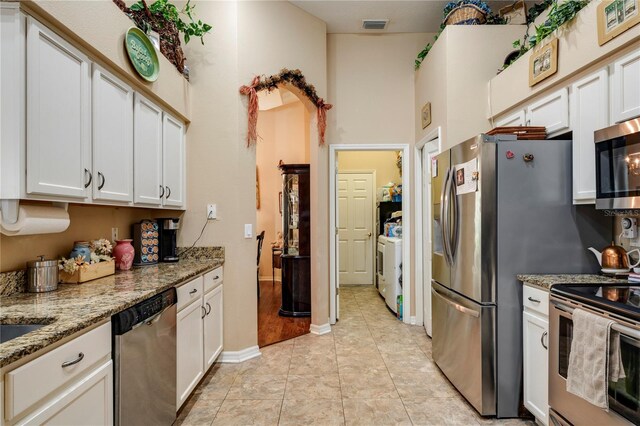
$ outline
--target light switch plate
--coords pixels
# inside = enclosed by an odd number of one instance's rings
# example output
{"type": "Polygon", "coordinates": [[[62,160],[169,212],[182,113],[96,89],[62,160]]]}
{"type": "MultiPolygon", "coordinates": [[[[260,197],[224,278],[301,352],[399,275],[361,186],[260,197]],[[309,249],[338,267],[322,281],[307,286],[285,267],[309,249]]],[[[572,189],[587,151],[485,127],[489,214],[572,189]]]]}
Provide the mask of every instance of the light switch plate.
{"type": "Polygon", "coordinates": [[[245,224],[244,227],[244,237],[247,239],[249,239],[253,237],[253,235],[252,224],[245,224]]]}
{"type": "Polygon", "coordinates": [[[111,241],[115,242],[115,241],[119,239],[119,228],[115,227],[113,227],[111,231],[111,241]]]}

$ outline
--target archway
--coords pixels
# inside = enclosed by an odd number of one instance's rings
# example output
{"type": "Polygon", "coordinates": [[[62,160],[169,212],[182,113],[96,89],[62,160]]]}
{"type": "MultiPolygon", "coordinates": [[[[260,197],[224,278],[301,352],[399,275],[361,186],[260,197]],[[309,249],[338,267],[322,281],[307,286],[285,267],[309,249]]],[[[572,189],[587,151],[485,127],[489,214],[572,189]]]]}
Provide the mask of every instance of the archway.
{"type": "MultiPolygon", "coordinates": [[[[260,143],[257,131],[259,103],[258,93],[262,90],[272,91],[276,89],[288,92],[297,97],[306,110],[307,127],[310,131],[306,142],[309,153],[311,198],[311,238],[313,250],[311,254],[311,319],[310,332],[316,334],[323,334],[331,331],[328,320],[329,313],[328,256],[328,219],[326,215],[326,196],[325,192],[326,182],[320,177],[325,176],[328,163],[327,150],[323,147],[324,131],[326,127],[326,111],[332,107],[315,93],[315,88],[308,84],[299,70],[292,71],[284,69],[278,75],[255,77],[250,85],[241,87],[240,92],[248,97],[248,117],[247,146],[260,143]]],[[[271,255],[268,245],[266,256],[271,255]]]]}

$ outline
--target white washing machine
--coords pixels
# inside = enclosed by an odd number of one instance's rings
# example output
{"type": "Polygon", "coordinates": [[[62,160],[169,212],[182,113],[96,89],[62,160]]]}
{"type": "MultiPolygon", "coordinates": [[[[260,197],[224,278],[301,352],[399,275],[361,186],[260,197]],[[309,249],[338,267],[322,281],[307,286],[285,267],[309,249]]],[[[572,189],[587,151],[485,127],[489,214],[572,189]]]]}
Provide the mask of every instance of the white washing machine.
{"type": "Polygon", "coordinates": [[[383,296],[388,307],[395,313],[397,313],[397,296],[402,294],[402,288],[400,279],[401,275],[402,253],[402,238],[378,236],[377,257],[378,292],[383,296]]]}

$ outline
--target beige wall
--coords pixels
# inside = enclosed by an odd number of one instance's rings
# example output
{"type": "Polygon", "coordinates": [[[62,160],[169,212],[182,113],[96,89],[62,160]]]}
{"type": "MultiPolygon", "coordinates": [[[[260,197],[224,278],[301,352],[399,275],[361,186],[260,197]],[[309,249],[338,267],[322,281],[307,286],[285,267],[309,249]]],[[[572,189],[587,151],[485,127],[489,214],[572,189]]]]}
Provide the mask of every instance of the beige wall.
{"type": "MultiPolygon", "coordinates": [[[[328,142],[332,144],[414,144],[415,138],[413,130],[415,126],[414,102],[415,96],[414,71],[414,61],[417,54],[429,42],[433,41],[433,34],[420,33],[378,35],[358,34],[328,34],[327,39],[327,56],[329,91],[329,101],[336,105],[328,114],[328,142]]],[[[412,261],[410,274],[411,278],[411,297],[410,316],[415,315],[415,266],[412,261]]],[[[410,153],[409,164],[413,164],[413,152],[410,153]]],[[[412,170],[407,177],[412,181],[412,170]]],[[[411,237],[410,245],[416,244],[411,237]]]]}
{"type": "Polygon", "coordinates": [[[380,188],[390,182],[401,184],[402,182],[398,167],[396,165],[397,153],[393,151],[340,151],[338,154],[338,167],[339,171],[370,170],[376,170],[376,188],[380,188]]]}
{"type": "MultiPolygon", "coordinates": [[[[256,234],[264,230],[265,234],[264,245],[260,265],[260,278],[267,280],[272,280],[272,268],[271,243],[277,241],[277,232],[282,230],[282,217],[279,211],[279,193],[282,189],[281,171],[277,167],[281,159],[285,164],[308,163],[309,143],[308,139],[309,113],[301,102],[295,102],[281,107],[265,111],[259,111],[258,126],[259,141],[256,147],[256,159],[260,189],[260,207],[257,211],[257,225],[256,234]]],[[[276,279],[280,278],[280,270],[275,270],[276,279]]]]}
{"type": "MultiPolygon", "coordinates": [[[[181,217],[181,212],[176,211],[121,207],[96,206],[76,204],[69,205],[70,227],[62,233],[24,236],[10,236],[0,235],[0,271],[5,272],[26,268],[26,261],[35,260],[38,255],[45,255],[47,259],[58,258],[62,256],[67,257],[73,246],[74,241],[83,240],[87,241],[102,238],[111,239],[111,231],[113,226],[119,229],[119,239],[131,238],[131,225],[143,219],[150,219],[160,217],[181,217]]],[[[50,205],[50,203],[42,203],[30,202],[33,204],[50,205]]]]}
{"type": "MultiPolygon", "coordinates": [[[[243,238],[243,224],[252,224],[256,230],[255,185],[256,147],[246,147],[247,99],[238,92],[240,85],[249,83],[254,75],[274,74],[284,67],[301,69],[308,81],[316,86],[321,97],[326,95],[325,24],[287,2],[214,2],[202,1],[197,3],[199,18],[214,25],[213,36],[207,39],[204,46],[191,42],[185,50],[192,70],[192,122],[188,130],[188,206],[180,239],[183,244],[192,242],[198,235],[205,217],[207,203],[217,203],[219,219],[208,227],[198,245],[225,245],[225,351],[238,351],[257,344],[256,276],[255,271],[256,240],[243,238]]],[[[312,220],[312,239],[316,238],[318,258],[312,262],[312,273],[317,282],[327,282],[327,271],[323,271],[320,262],[326,250],[326,228],[312,220]]],[[[311,117],[310,148],[309,155],[316,184],[315,191],[312,184],[312,198],[316,202],[322,196],[317,187],[318,175],[323,166],[323,156],[315,138],[314,109],[311,117]]],[[[328,293],[312,289],[314,311],[313,324],[324,324],[328,315],[328,293]]]]}
{"type": "Polygon", "coordinates": [[[513,50],[512,42],[522,34],[522,25],[488,26],[448,26],[437,41],[420,68],[415,74],[416,85],[415,104],[413,112],[415,119],[415,141],[419,141],[440,126],[442,133],[442,148],[446,149],[491,128],[486,112],[488,108],[488,83],[496,74],[508,53],[513,50]],[[421,108],[427,102],[431,102],[432,123],[423,130],[420,118],[421,108]],[[446,74],[446,79],[440,78],[446,74]]]}

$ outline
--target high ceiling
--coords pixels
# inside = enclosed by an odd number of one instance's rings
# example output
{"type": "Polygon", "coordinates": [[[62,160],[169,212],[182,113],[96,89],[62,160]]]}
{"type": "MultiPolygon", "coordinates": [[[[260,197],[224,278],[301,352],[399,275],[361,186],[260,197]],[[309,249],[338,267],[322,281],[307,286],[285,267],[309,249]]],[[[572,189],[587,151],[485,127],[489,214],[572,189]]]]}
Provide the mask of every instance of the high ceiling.
{"type": "MultiPolygon", "coordinates": [[[[399,0],[376,0],[362,1],[340,0],[290,0],[290,2],[327,23],[327,33],[360,33],[375,32],[396,33],[419,32],[437,32],[443,18],[442,13],[447,1],[431,0],[417,0],[413,1],[399,0]],[[386,30],[380,31],[368,31],[361,28],[363,19],[390,19],[386,30]]],[[[500,8],[513,3],[513,1],[487,1],[489,5],[496,14],[500,8]]]]}

